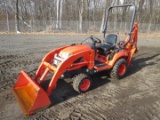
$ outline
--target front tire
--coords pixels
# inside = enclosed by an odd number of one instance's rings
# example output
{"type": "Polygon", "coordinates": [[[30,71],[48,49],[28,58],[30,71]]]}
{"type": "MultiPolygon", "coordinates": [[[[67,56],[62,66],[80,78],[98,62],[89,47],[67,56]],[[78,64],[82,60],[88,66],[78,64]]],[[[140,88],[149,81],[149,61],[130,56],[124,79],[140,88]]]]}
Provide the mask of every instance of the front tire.
{"type": "Polygon", "coordinates": [[[73,78],[73,86],[74,90],[80,93],[82,93],[88,91],[91,86],[91,78],[85,74],[81,73],[82,74],[79,74],[73,78]]]}
{"type": "Polygon", "coordinates": [[[122,58],[118,60],[115,64],[111,71],[110,75],[112,79],[118,80],[124,77],[127,71],[127,63],[125,59],[122,58]]]}

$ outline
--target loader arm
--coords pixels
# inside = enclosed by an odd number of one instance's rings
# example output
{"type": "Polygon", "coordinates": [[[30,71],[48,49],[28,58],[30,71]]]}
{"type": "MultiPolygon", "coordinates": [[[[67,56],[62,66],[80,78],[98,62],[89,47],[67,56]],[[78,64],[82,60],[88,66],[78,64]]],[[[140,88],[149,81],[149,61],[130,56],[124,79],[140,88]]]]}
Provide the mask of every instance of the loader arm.
{"type": "Polygon", "coordinates": [[[90,56],[90,60],[92,60],[92,62],[90,61],[84,61],[79,65],[83,66],[87,66],[88,68],[93,67],[93,63],[92,65],[94,59],[92,55],[90,54],[94,54],[94,51],[82,51],[82,52],[72,55],[58,65],[57,68],[49,63],[45,62],[42,63],[46,68],[48,71],[49,72],[50,70],[55,72],[54,73],[54,74],[48,86],[47,91],[47,95],[50,96],[53,89],[57,88],[56,87],[57,82],[61,75],[70,68],[74,61],[83,56],[90,56]]]}
{"type": "Polygon", "coordinates": [[[47,54],[43,59],[38,69],[34,78],[34,80],[37,84],[38,82],[38,80],[43,73],[45,69],[45,66],[43,65],[45,61],[46,62],[52,64],[53,63],[53,59],[55,54],[58,53],[63,49],[69,46],[63,46],[65,47],[60,47],[60,48],[52,51],[47,54]]]}

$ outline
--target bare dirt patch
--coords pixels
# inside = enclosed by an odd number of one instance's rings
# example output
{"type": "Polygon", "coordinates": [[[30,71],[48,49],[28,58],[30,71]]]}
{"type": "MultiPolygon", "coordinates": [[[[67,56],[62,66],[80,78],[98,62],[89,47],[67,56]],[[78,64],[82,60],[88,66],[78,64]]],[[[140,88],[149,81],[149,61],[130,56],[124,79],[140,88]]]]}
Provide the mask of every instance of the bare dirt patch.
{"type": "Polygon", "coordinates": [[[11,92],[11,88],[16,80],[21,69],[23,69],[32,77],[33,77],[40,62],[45,54],[51,50],[63,45],[74,43],[76,43],[87,37],[85,36],[56,36],[50,35],[46,36],[22,35],[0,35],[0,102],[0,119],[5,120],[12,120],[16,119],[21,120],[42,120],[65,119],[91,119],[115,119],[119,120],[124,119],[138,120],[143,119],[147,120],[154,119],[160,119],[160,62],[160,43],[158,39],[139,39],[138,45],[139,47],[139,52],[135,55],[126,77],[119,81],[113,82],[107,77],[105,72],[102,72],[93,76],[94,81],[91,90],[83,94],[78,94],[73,90],[72,85],[62,80],[59,80],[58,85],[55,91],[53,91],[51,99],[53,104],[48,108],[40,112],[29,117],[24,117],[24,116],[19,107],[17,102],[11,92]]]}

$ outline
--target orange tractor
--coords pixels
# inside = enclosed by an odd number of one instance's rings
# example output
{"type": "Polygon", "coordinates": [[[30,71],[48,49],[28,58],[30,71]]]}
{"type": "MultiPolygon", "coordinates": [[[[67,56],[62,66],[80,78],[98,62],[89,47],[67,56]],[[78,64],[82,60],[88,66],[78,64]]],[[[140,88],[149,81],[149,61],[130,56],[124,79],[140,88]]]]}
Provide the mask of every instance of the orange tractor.
{"type": "Polygon", "coordinates": [[[30,115],[48,107],[51,103],[50,98],[51,93],[56,87],[57,81],[61,78],[73,77],[73,86],[74,90],[80,93],[85,92],[90,88],[91,84],[91,80],[90,75],[94,74],[101,71],[107,71],[113,79],[120,79],[126,75],[127,69],[130,64],[133,54],[137,52],[137,40],[138,24],[134,21],[135,17],[136,9],[134,5],[122,5],[118,6],[112,6],[109,8],[104,27],[104,35],[105,39],[104,42],[97,38],[93,36],[91,36],[80,44],[73,44],[68,46],[64,46],[54,50],[48,53],[43,59],[35,75],[34,79],[32,79],[22,70],[12,90],[25,115],[30,115]],[[117,34],[110,34],[106,35],[108,16],[110,10],[115,7],[132,7],[133,13],[132,19],[130,27],[130,32],[124,40],[117,43],[117,34]],[[53,72],[53,76],[47,86],[47,89],[44,89],[41,84],[44,82],[47,75],[51,71],[53,72]]]}

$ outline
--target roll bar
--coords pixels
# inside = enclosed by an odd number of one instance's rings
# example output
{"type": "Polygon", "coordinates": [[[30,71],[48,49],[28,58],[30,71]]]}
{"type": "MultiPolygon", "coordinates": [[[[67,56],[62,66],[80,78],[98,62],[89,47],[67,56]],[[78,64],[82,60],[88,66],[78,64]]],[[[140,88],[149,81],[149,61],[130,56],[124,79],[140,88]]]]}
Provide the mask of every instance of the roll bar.
{"type": "Polygon", "coordinates": [[[105,35],[107,30],[107,26],[109,13],[112,8],[119,7],[127,7],[132,6],[133,8],[133,13],[131,22],[129,34],[131,34],[133,27],[135,18],[136,10],[136,6],[132,4],[127,4],[123,5],[119,5],[111,6],[108,8],[108,12],[106,12],[106,20],[104,24],[104,30],[103,28],[104,37],[105,39],[105,35]]]}

